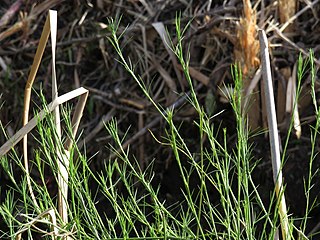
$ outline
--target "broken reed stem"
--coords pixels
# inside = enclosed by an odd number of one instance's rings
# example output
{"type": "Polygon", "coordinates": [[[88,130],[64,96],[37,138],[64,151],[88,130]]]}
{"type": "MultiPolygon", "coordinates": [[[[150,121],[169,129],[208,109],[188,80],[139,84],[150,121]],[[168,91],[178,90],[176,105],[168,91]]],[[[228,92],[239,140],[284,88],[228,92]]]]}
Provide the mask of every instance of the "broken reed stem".
{"type": "Polygon", "coordinates": [[[267,38],[265,33],[263,30],[259,30],[260,49],[262,69],[262,73],[264,85],[268,124],[269,128],[269,134],[271,153],[271,157],[273,172],[273,178],[275,185],[275,189],[279,204],[279,211],[282,233],[283,239],[285,240],[289,238],[289,225],[286,205],[283,186],[282,177],[281,162],[280,153],[279,140],[276,115],[271,72],[267,38]]]}

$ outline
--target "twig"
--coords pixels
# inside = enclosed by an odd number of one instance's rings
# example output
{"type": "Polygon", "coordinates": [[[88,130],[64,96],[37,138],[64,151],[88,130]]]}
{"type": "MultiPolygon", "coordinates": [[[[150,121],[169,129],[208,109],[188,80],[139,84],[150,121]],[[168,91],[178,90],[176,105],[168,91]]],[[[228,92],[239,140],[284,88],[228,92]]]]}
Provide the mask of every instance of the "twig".
{"type": "Polygon", "coordinates": [[[44,1],[41,3],[36,5],[32,10],[29,15],[22,20],[18,22],[17,21],[14,25],[2,32],[0,32],[0,41],[1,41],[7,38],[13,34],[23,29],[30,21],[34,19],[40,14],[48,9],[49,9],[66,0],[46,0],[48,1],[44,1]]]}
{"type": "Polygon", "coordinates": [[[272,81],[268,48],[268,41],[265,33],[263,30],[259,30],[260,50],[261,57],[262,71],[263,80],[264,84],[267,114],[267,117],[269,129],[269,135],[271,152],[271,156],[273,172],[273,178],[275,185],[275,189],[277,197],[279,200],[279,211],[282,233],[283,239],[285,240],[289,238],[289,225],[286,205],[283,186],[281,164],[279,139],[277,125],[276,113],[275,108],[273,88],[272,81]]]}
{"type": "Polygon", "coordinates": [[[18,0],[14,2],[3,16],[1,17],[0,22],[0,28],[4,27],[11,19],[14,15],[20,8],[23,2],[22,0],[18,0]]]}
{"type": "MultiPolygon", "coordinates": [[[[293,42],[283,34],[279,28],[275,26],[273,26],[273,28],[278,35],[284,40],[287,42],[293,47],[299,50],[304,56],[308,57],[309,55],[309,53],[307,51],[300,47],[296,44],[293,42]]],[[[314,59],[314,61],[319,67],[320,65],[320,61],[318,59],[314,59]]]]}

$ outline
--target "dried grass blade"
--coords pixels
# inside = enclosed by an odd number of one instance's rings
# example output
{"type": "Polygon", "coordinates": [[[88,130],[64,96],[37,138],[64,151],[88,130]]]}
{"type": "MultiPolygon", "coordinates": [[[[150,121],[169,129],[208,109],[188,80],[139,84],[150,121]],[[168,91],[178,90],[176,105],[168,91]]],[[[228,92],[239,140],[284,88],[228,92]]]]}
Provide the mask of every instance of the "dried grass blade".
{"type": "Polygon", "coordinates": [[[52,112],[56,107],[57,106],[71,100],[71,99],[75,98],[84,94],[88,94],[88,90],[82,87],[77,89],[60,96],[49,104],[47,105],[45,109],[43,109],[24,126],[15,134],[4,144],[1,146],[0,151],[0,158],[2,157],[8,152],[27,134],[36,126],[39,121],[42,121],[48,112],[52,112]]]}
{"type": "MultiPolygon", "coordinates": [[[[56,160],[59,172],[58,177],[58,210],[63,222],[66,223],[68,222],[67,207],[67,199],[68,187],[67,183],[68,179],[68,171],[67,169],[69,165],[69,152],[60,151],[59,143],[61,142],[61,130],[60,117],[59,104],[53,110],[53,114],[54,118],[56,135],[57,137],[56,148],[57,156],[57,160],[56,160]]],[[[57,11],[49,10],[50,29],[51,35],[51,40],[52,62],[52,100],[54,101],[58,96],[58,90],[56,77],[55,62],[56,37],[57,33],[57,11]]]]}
{"type": "Polygon", "coordinates": [[[286,98],[286,102],[285,106],[286,112],[290,114],[291,112],[292,114],[293,103],[294,99],[293,95],[294,97],[293,90],[293,81],[292,77],[289,77],[287,85],[286,98]]]}
{"type": "Polygon", "coordinates": [[[69,136],[64,146],[67,151],[69,151],[72,145],[72,139],[74,139],[79,126],[80,121],[83,114],[83,111],[87,100],[88,94],[88,92],[84,93],[86,94],[81,95],[79,100],[76,106],[72,121],[72,134],[71,139],[69,136]]]}
{"type": "Polygon", "coordinates": [[[291,116],[292,113],[293,117],[294,126],[293,124],[293,126],[295,130],[296,137],[299,139],[301,136],[301,127],[300,122],[299,113],[296,101],[295,102],[296,96],[296,64],[295,64],[292,76],[290,77],[289,78],[287,87],[286,100],[286,113],[291,116]]]}
{"type": "MultiPolygon", "coordinates": [[[[51,37],[51,42],[52,62],[52,100],[54,101],[58,96],[58,90],[56,77],[55,58],[56,41],[57,31],[57,12],[52,10],[49,10],[50,27],[51,37]]],[[[60,141],[61,139],[61,132],[60,117],[59,106],[57,106],[54,110],[54,115],[56,127],[57,134],[59,138],[60,141]]]]}
{"type": "Polygon", "coordinates": [[[54,209],[49,209],[44,212],[40,214],[35,218],[34,218],[29,222],[27,223],[25,227],[20,230],[16,233],[16,240],[20,240],[23,232],[27,231],[29,228],[33,226],[35,228],[39,231],[45,233],[47,233],[35,226],[36,223],[41,222],[43,223],[42,219],[48,216],[50,216],[50,224],[53,230],[53,239],[56,239],[57,234],[58,236],[58,231],[56,217],[54,209]]]}
{"type": "Polygon", "coordinates": [[[298,103],[296,99],[296,94],[297,96],[296,89],[296,82],[297,82],[296,78],[297,66],[297,62],[294,66],[293,70],[292,77],[291,76],[293,83],[292,85],[293,89],[292,101],[293,115],[294,126],[296,137],[299,139],[301,136],[302,132],[300,120],[298,107],[298,103]]]}
{"type": "Polygon", "coordinates": [[[168,39],[167,33],[165,29],[164,24],[161,22],[155,22],[157,23],[153,23],[152,25],[158,33],[168,53],[173,64],[174,69],[177,77],[182,88],[183,88],[184,85],[182,83],[182,77],[180,72],[177,67],[178,63],[176,57],[172,51],[168,46],[168,45],[170,42],[169,37],[168,39]]]}

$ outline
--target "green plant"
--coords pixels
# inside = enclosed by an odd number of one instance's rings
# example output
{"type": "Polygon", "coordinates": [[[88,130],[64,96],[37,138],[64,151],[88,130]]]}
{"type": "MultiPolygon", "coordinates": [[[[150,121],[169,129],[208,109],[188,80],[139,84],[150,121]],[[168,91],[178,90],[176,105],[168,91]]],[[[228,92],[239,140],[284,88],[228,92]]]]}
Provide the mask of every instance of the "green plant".
{"type": "MultiPolygon", "coordinates": [[[[183,184],[182,193],[184,198],[171,205],[159,197],[159,186],[154,186],[152,182],[154,175],[151,164],[143,171],[139,166],[138,161],[130,156],[129,149],[125,149],[122,144],[126,136],[120,138],[118,122],[114,118],[106,124],[106,129],[112,140],[109,146],[115,157],[108,160],[100,172],[93,172],[89,166],[89,161],[94,161],[94,156],[89,158],[79,151],[75,139],[71,137],[70,159],[68,184],[70,193],[67,203],[67,211],[69,220],[66,224],[58,214],[57,199],[48,188],[48,180],[56,187],[60,170],[55,161],[60,152],[58,146],[62,148],[64,141],[56,136],[56,126],[50,110],[46,112],[44,121],[38,121],[36,137],[39,146],[34,150],[33,167],[38,173],[39,182],[34,178],[29,179],[39,205],[35,205],[33,199],[29,196],[26,177],[26,171],[17,152],[13,150],[0,158],[1,164],[11,182],[9,190],[0,189],[2,194],[6,195],[5,200],[0,207],[0,213],[6,224],[6,229],[1,229],[1,239],[6,238],[14,239],[18,233],[25,231],[26,236],[31,240],[38,233],[45,239],[67,238],[72,239],[274,239],[279,225],[278,204],[274,191],[270,193],[270,205],[264,205],[259,193],[259,184],[252,179],[252,173],[257,164],[252,153],[253,145],[250,141],[250,135],[243,112],[241,94],[242,88],[241,73],[235,65],[232,69],[234,84],[234,91],[228,95],[235,114],[237,135],[236,146],[232,148],[228,144],[227,129],[223,129],[223,138],[220,142],[216,135],[219,126],[214,125],[211,117],[206,114],[198,99],[189,71],[189,57],[185,55],[183,39],[186,28],[182,28],[178,16],[176,22],[176,43],[170,42],[170,47],[178,59],[189,85],[190,92],[187,96],[188,102],[196,109],[197,117],[193,122],[198,128],[199,142],[195,143],[197,152],[192,152],[189,144],[182,136],[175,118],[176,109],[172,108],[165,109],[153,100],[141,78],[135,73],[133,64],[122,53],[119,42],[123,33],[118,36],[119,21],[110,20],[109,27],[112,35],[109,39],[119,56],[119,61],[132,77],[166,122],[166,136],[157,141],[170,148],[178,165],[183,184]],[[19,178],[14,170],[18,167],[23,176],[19,178]],[[190,182],[195,178],[198,184],[194,188],[190,182]],[[212,189],[216,195],[211,195],[212,189]]],[[[314,203],[309,202],[313,176],[312,165],[316,155],[316,137],[318,133],[320,114],[316,103],[314,86],[315,72],[311,53],[312,94],[317,120],[311,137],[312,151],[310,161],[309,176],[306,181],[306,196],[307,200],[306,213],[298,232],[303,239],[308,219],[308,214],[314,203]]],[[[67,136],[73,136],[69,110],[62,108],[63,114],[62,120],[66,126],[67,136]]],[[[299,84],[306,68],[300,57],[299,64],[298,78],[299,84]]],[[[291,239],[295,228],[294,218],[289,217],[291,239]]]]}

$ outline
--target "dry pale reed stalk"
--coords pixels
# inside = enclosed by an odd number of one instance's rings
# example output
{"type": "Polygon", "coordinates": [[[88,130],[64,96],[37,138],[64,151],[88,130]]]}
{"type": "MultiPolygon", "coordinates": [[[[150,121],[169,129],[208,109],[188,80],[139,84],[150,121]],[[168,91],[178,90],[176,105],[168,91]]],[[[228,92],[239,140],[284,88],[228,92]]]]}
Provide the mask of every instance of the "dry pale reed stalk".
{"type": "Polygon", "coordinates": [[[268,43],[266,35],[263,30],[259,30],[260,46],[262,69],[262,73],[264,85],[264,89],[269,131],[269,135],[271,152],[271,156],[273,172],[273,178],[275,185],[275,189],[279,204],[279,213],[281,225],[283,239],[285,240],[289,238],[289,224],[288,220],[286,204],[282,179],[281,161],[280,152],[280,147],[276,116],[274,97],[269,56],[268,47],[268,43]]]}

